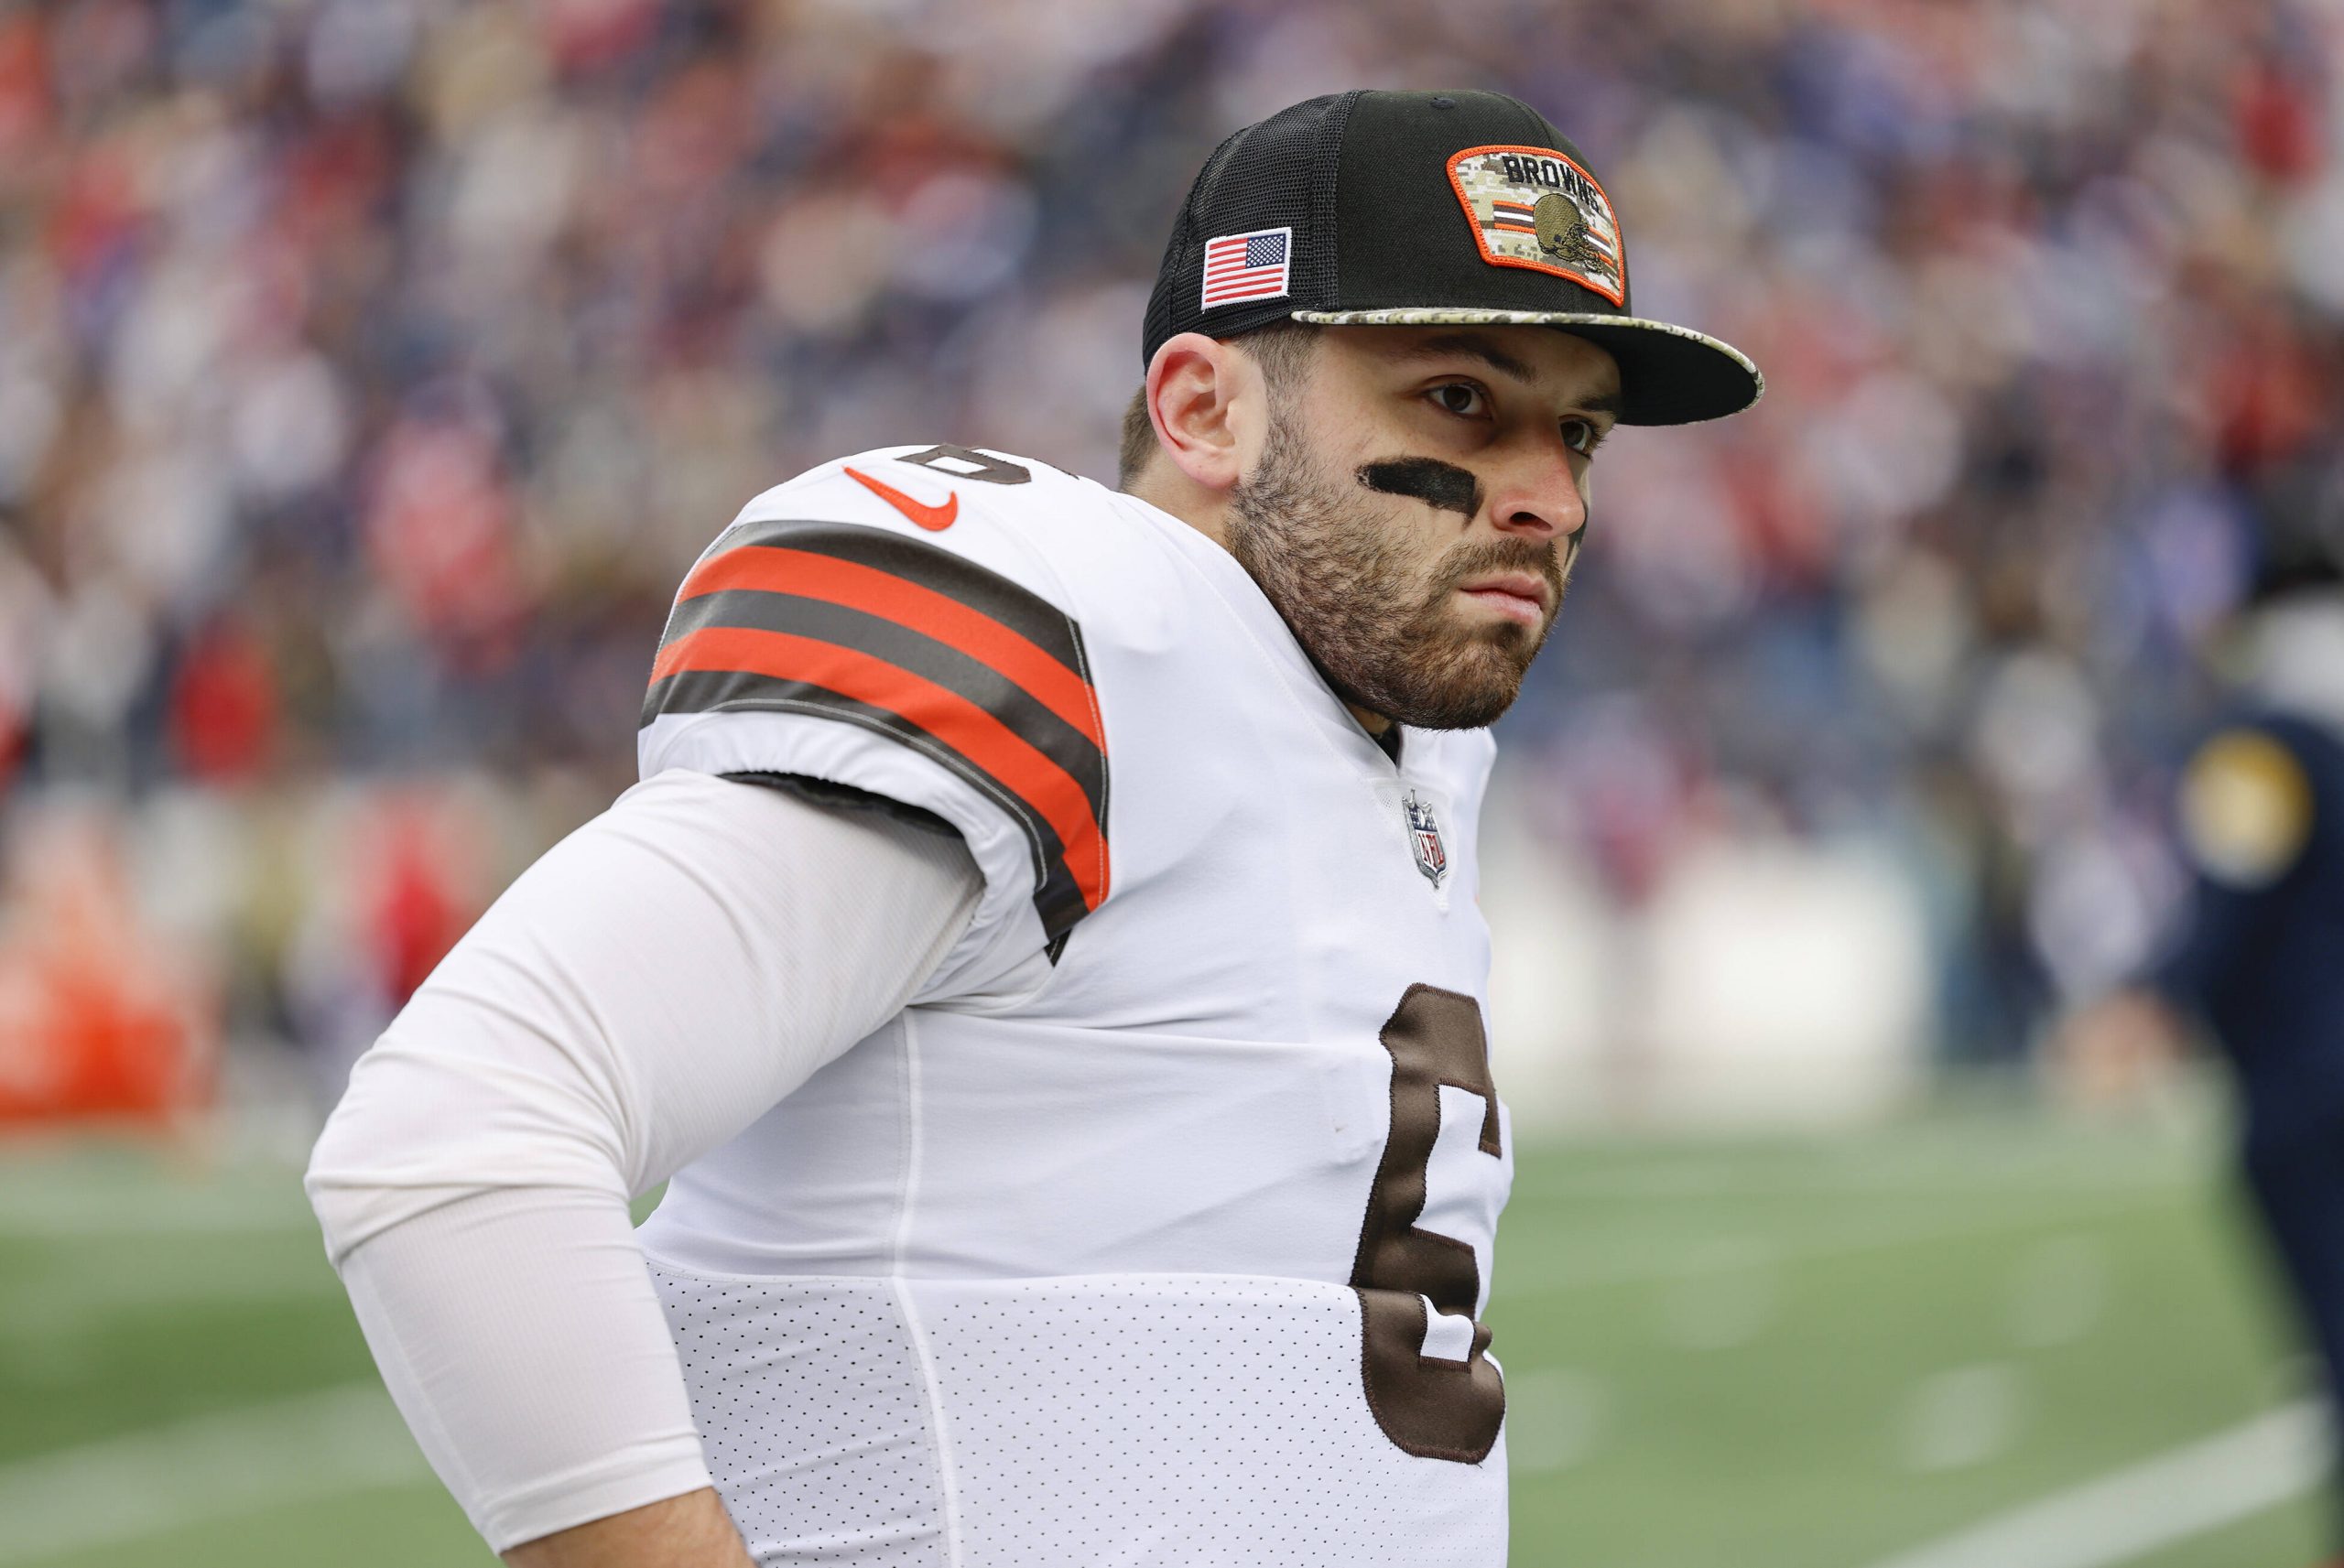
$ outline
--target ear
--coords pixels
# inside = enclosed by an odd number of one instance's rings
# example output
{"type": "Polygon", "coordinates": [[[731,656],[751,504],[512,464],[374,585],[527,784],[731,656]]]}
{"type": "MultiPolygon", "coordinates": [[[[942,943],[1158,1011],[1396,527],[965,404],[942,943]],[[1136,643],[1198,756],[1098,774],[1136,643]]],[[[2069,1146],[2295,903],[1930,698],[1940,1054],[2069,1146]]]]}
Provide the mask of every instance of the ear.
{"type": "Polygon", "coordinates": [[[1264,422],[1259,372],[1243,353],[1201,333],[1183,332],[1165,341],[1151,359],[1145,384],[1147,405],[1162,451],[1190,481],[1210,491],[1224,492],[1235,486],[1263,434],[1264,422]]]}

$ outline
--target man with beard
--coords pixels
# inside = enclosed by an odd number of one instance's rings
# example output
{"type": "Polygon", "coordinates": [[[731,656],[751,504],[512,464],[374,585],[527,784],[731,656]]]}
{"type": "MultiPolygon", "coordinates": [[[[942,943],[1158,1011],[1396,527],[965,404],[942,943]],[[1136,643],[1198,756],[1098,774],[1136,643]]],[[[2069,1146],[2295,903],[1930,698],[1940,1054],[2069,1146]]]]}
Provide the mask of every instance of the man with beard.
{"type": "Polygon", "coordinates": [[[378,1362],[427,1453],[489,1541],[515,1564],[1094,1563],[1486,1564],[1505,1560],[1503,1384],[1479,1318],[1514,1152],[1481,1031],[1489,938],[1475,904],[1474,823],[1502,714],[1553,622],[1587,514],[1589,461],[1612,426],[1718,417],[1759,395],[1755,368],[1722,343],[1631,314],[1619,218],[1571,146],[1525,105],[1491,93],[1348,92],[1299,104],[1225,141],[1180,211],[1149,309],[1121,492],[1006,455],[959,446],[891,447],[826,465],[754,499],[687,575],[655,661],[639,744],[644,782],[543,859],[488,913],[363,1062],[312,1162],[311,1194],[378,1362]],[[625,1200],[666,1179],[666,1197],[638,1236],[625,1200]]]}

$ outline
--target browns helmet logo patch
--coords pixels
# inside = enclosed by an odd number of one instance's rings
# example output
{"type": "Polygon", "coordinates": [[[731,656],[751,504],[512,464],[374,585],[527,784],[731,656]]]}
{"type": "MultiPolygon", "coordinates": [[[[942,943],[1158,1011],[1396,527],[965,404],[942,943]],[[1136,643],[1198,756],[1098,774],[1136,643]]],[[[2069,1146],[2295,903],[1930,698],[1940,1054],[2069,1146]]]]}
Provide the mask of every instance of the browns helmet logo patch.
{"type": "Polygon", "coordinates": [[[1475,242],[1485,262],[1545,271],[1578,283],[1621,307],[1626,300],[1624,248],[1615,211],[1599,184],[1574,160],[1554,149],[1508,146],[1470,147],[1449,161],[1449,178],[1471,225],[1475,242]]]}

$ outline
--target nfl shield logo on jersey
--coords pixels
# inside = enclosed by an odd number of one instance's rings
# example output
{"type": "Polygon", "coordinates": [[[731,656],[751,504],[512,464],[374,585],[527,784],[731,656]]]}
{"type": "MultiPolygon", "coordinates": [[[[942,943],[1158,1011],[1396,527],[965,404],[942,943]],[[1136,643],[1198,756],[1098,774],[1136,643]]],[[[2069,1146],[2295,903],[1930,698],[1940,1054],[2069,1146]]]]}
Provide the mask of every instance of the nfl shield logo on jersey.
{"type": "Polygon", "coordinates": [[[1448,869],[1448,862],[1438,820],[1430,802],[1412,790],[1404,797],[1403,803],[1411,844],[1418,869],[1435,887],[1438,887],[1448,869]]]}

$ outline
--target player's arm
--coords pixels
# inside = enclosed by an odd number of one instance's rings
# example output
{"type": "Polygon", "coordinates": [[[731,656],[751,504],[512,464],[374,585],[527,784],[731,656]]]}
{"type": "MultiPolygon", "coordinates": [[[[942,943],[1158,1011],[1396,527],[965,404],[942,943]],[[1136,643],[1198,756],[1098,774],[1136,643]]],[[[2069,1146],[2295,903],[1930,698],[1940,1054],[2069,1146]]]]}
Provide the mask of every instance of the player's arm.
{"type": "Polygon", "coordinates": [[[2061,1022],[2051,1043],[2054,1062],[2089,1098],[2120,1091],[2183,1056],[2200,1035],[2209,1004],[2260,953],[2275,905],[2272,894],[2302,860],[2310,839],[2317,809],[2312,782],[2282,727],[2254,725],[2228,728],[2203,743],[2184,771],[2177,806],[2178,844],[2193,882],[2184,919],[2169,946],[2120,987],[2080,1006],[2061,1022]]]}
{"type": "Polygon", "coordinates": [[[309,1166],[309,1195],[383,1376],[429,1460],[491,1545],[532,1568],[618,1563],[736,1568],[746,1557],[710,1487],[677,1355],[630,1225],[627,1199],[732,1135],[906,1003],[969,925],[983,884],[961,839],[876,813],[825,807],[775,789],[672,770],[639,786],[526,871],[444,961],[358,1066],[309,1166]]]}
{"type": "Polygon", "coordinates": [[[710,1487],[568,1529],[510,1550],[502,1555],[511,1568],[754,1568],[716,1492],[710,1487]]]}

